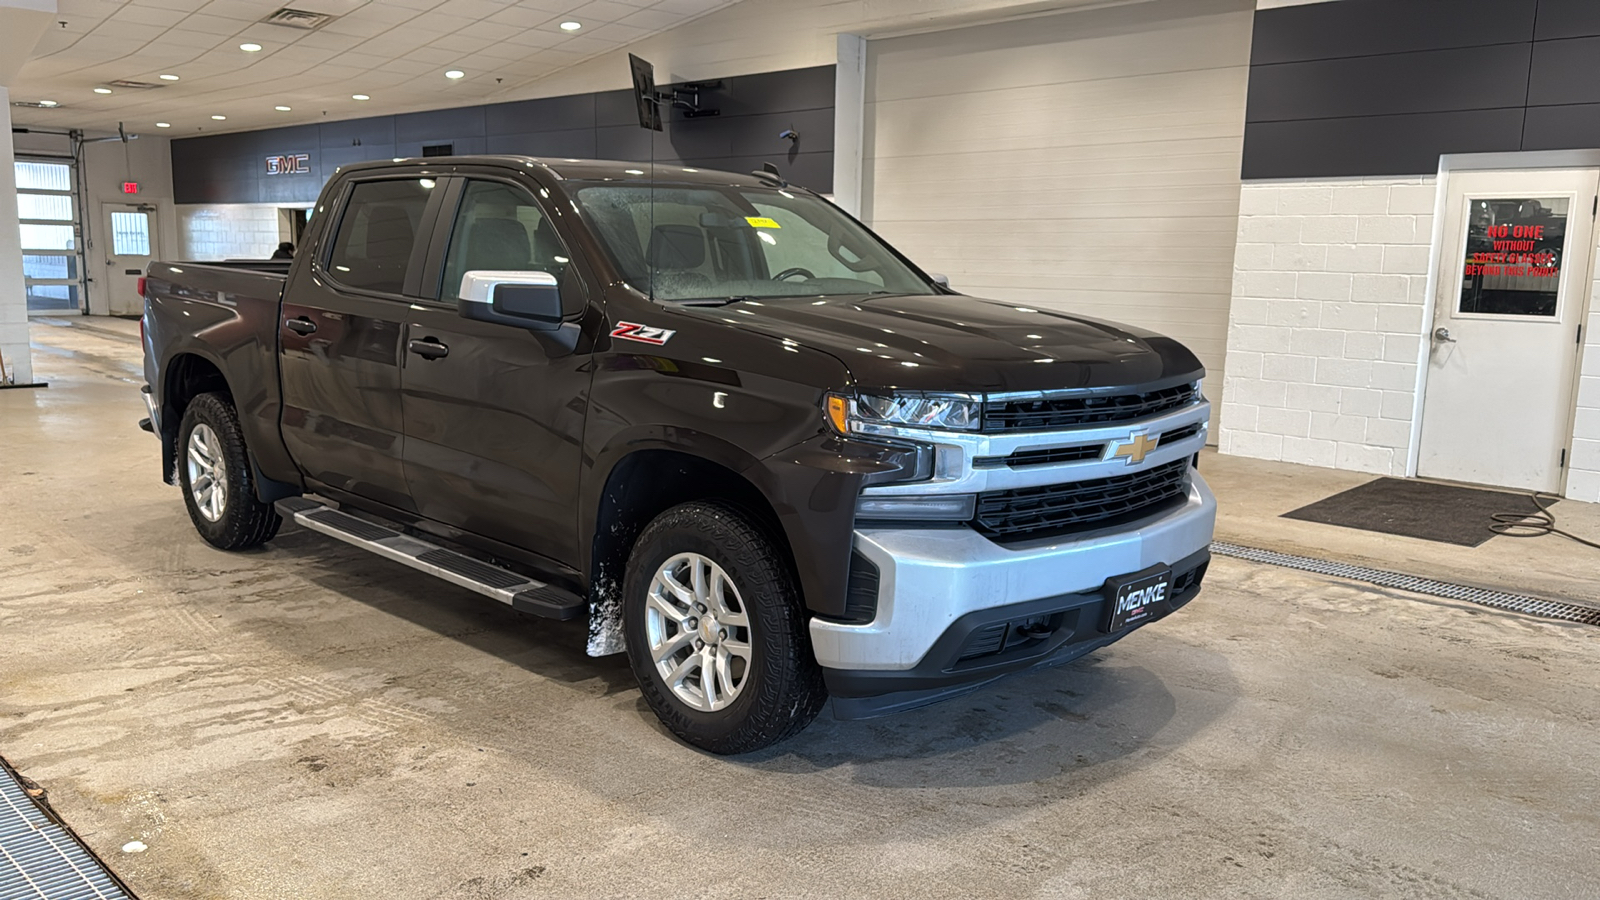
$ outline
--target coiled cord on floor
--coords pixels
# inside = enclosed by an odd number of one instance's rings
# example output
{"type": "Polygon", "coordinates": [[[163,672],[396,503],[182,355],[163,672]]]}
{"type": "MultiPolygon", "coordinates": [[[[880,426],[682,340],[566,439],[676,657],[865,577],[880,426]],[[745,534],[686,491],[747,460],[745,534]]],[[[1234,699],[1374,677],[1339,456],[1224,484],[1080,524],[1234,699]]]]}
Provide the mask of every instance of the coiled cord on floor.
{"type": "Polygon", "coordinates": [[[1555,495],[1535,492],[1528,495],[1539,511],[1535,513],[1498,513],[1492,515],[1492,522],[1488,527],[1494,533],[1510,537],[1523,538],[1557,535],[1594,549],[1600,550],[1600,543],[1583,538],[1556,527],[1556,520],[1549,506],[1563,498],[1555,495]]]}

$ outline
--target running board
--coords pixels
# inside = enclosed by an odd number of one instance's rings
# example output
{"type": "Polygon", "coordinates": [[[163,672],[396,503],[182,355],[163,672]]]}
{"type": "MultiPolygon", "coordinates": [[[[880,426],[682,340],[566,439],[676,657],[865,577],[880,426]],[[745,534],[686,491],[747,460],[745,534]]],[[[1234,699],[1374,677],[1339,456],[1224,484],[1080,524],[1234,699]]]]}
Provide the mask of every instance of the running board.
{"type": "Polygon", "coordinates": [[[376,523],[347,514],[317,501],[302,497],[277,500],[275,507],[280,515],[300,525],[494,599],[519,611],[546,618],[565,621],[575,619],[587,611],[587,602],[568,591],[531,579],[526,576],[435,545],[376,523]]]}

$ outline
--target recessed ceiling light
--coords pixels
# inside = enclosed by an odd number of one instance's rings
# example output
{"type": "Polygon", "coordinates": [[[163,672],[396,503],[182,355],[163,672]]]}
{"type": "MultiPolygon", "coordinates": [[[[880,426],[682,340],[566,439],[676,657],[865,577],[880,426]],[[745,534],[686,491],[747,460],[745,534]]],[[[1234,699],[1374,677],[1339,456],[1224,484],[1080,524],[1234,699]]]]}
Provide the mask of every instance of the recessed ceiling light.
{"type": "Polygon", "coordinates": [[[446,78],[454,80],[464,78],[465,74],[462,70],[450,70],[444,73],[446,78]]]}
{"type": "Polygon", "coordinates": [[[212,115],[211,118],[217,121],[225,121],[227,117],[223,115],[212,115]]]}
{"type": "Polygon", "coordinates": [[[159,76],[160,80],[169,81],[176,81],[180,80],[180,76],[173,74],[161,74],[159,76]]]}
{"type": "Polygon", "coordinates": [[[255,43],[247,42],[239,45],[239,47],[242,51],[249,52],[258,52],[263,49],[261,45],[255,43]]]}
{"type": "Polygon", "coordinates": [[[582,24],[576,21],[568,21],[560,23],[559,28],[565,31],[576,31],[582,28],[582,24]]]}
{"type": "Polygon", "coordinates": [[[369,95],[363,94],[353,94],[351,99],[358,101],[366,101],[371,99],[369,95]]]}
{"type": "Polygon", "coordinates": [[[293,110],[290,106],[283,105],[279,105],[275,107],[275,111],[285,112],[293,110]]]}
{"type": "Polygon", "coordinates": [[[105,87],[95,87],[92,91],[98,94],[112,94],[112,89],[105,87]]]}
{"type": "Polygon", "coordinates": [[[171,127],[170,123],[162,122],[155,123],[156,127],[161,128],[169,128],[171,127]]]}
{"type": "Polygon", "coordinates": [[[53,108],[59,105],[58,101],[50,100],[40,100],[38,103],[40,107],[49,108],[53,108]]]}

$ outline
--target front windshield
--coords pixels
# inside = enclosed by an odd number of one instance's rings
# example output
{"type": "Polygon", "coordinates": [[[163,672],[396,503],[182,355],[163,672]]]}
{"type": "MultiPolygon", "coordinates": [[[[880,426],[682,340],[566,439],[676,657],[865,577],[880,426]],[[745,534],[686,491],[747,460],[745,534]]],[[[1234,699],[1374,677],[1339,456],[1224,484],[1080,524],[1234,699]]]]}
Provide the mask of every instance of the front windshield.
{"type": "Polygon", "coordinates": [[[640,291],[668,301],[740,298],[777,298],[869,293],[930,294],[935,290],[867,231],[827,203],[798,192],[746,187],[663,185],[652,188],[642,184],[590,184],[575,191],[576,202],[626,281],[640,291]]]}

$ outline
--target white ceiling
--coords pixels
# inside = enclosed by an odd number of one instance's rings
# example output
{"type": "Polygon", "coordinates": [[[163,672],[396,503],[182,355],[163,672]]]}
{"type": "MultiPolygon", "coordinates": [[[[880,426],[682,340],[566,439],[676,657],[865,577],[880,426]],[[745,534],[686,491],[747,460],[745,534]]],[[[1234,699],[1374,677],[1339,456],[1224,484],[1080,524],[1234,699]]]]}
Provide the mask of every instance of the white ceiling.
{"type": "Polygon", "coordinates": [[[59,0],[58,24],[49,27],[10,88],[12,102],[55,100],[57,109],[12,108],[15,124],[114,131],[120,121],[131,132],[177,136],[231,131],[490,102],[552,73],[726,6],[735,0],[59,0]],[[260,20],[285,7],[339,15],[316,32],[263,24],[260,20]],[[92,91],[116,79],[163,84],[155,89],[118,89],[106,96],[92,91]],[[581,21],[583,29],[569,34],[557,26],[565,21],[581,21]],[[265,49],[249,54],[238,47],[249,41],[265,49]],[[444,71],[464,70],[466,78],[449,81],[444,71]],[[181,76],[177,82],[160,81],[161,73],[181,76]],[[373,98],[365,102],[351,99],[357,93],[373,98]]]}

